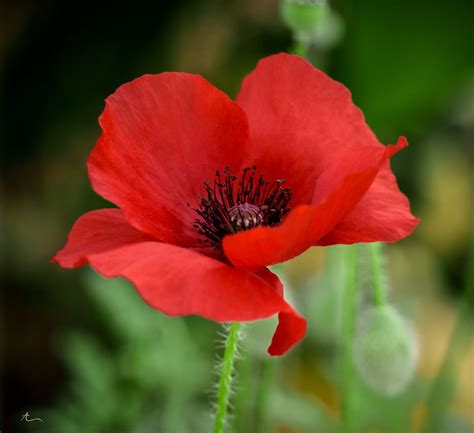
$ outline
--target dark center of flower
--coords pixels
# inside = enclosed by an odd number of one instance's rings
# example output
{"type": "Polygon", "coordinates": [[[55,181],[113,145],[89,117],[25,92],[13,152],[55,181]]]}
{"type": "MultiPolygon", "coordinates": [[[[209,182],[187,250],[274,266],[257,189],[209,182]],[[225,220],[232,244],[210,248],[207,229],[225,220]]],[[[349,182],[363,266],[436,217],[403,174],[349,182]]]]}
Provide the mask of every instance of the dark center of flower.
{"type": "Polygon", "coordinates": [[[261,173],[257,174],[256,165],[244,168],[240,179],[230,173],[230,168],[226,167],[223,173],[217,170],[213,184],[209,181],[204,181],[205,195],[200,195],[201,201],[198,208],[194,209],[200,217],[195,220],[193,227],[203,236],[202,242],[220,250],[222,239],[227,235],[261,226],[274,226],[279,224],[285,214],[289,212],[292,193],[290,189],[283,186],[285,180],[279,179],[273,182],[267,182],[261,173]]]}

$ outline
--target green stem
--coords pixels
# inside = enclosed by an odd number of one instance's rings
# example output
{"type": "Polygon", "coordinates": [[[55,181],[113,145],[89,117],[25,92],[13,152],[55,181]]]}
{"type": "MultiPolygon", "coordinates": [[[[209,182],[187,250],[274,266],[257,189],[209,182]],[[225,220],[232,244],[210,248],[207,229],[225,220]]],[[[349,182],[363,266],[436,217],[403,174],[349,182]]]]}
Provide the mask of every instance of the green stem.
{"type": "Polygon", "coordinates": [[[467,321],[470,320],[471,308],[464,304],[461,308],[451,335],[447,350],[442,364],[432,385],[426,402],[427,412],[423,432],[426,433],[438,433],[442,427],[442,423],[448,409],[456,388],[456,379],[459,363],[469,349],[468,326],[467,321]]]}
{"type": "Polygon", "coordinates": [[[308,42],[304,42],[295,38],[293,44],[292,53],[300,56],[304,58],[308,59],[309,48],[309,44],[308,42]]]}
{"type": "Polygon", "coordinates": [[[250,426],[253,421],[249,415],[253,402],[253,398],[254,392],[253,388],[254,380],[254,364],[252,358],[249,356],[245,356],[245,358],[241,360],[236,368],[239,380],[239,386],[234,398],[233,403],[234,408],[233,412],[234,416],[234,426],[235,433],[247,433],[252,430],[250,426]]]}
{"type": "Polygon", "coordinates": [[[470,337],[472,333],[472,314],[474,310],[474,230],[471,235],[470,259],[468,261],[466,287],[461,304],[445,355],[443,362],[433,382],[426,401],[427,412],[424,426],[423,433],[436,433],[440,431],[442,423],[448,409],[456,388],[459,363],[463,359],[470,347],[470,337]]]}
{"type": "Polygon", "coordinates": [[[255,417],[255,433],[267,433],[270,429],[268,421],[269,394],[271,394],[276,364],[275,359],[264,359],[260,361],[260,375],[256,398],[255,417]]]}
{"type": "Polygon", "coordinates": [[[239,339],[239,332],[241,324],[237,322],[230,325],[226,342],[219,382],[217,398],[217,405],[215,415],[214,428],[213,433],[222,433],[224,430],[225,421],[227,413],[230,394],[233,377],[233,373],[235,358],[237,351],[237,347],[239,339]]]}
{"type": "Polygon", "coordinates": [[[355,330],[355,326],[357,302],[357,295],[356,297],[358,274],[357,276],[358,254],[357,246],[350,246],[347,252],[347,277],[344,289],[343,303],[342,332],[343,343],[342,352],[342,378],[343,382],[342,387],[342,411],[343,433],[351,433],[355,431],[356,414],[355,401],[356,394],[355,389],[355,377],[354,366],[352,358],[353,342],[355,330]]]}
{"type": "Polygon", "coordinates": [[[387,296],[386,295],[386,290],[383,273],[384,271],[383,267],[382,248],[382,243],[370,243],[369,246],[372,272],[373,288],[374,301],[375,305],[380,306],[385,305],[387,296]]]}

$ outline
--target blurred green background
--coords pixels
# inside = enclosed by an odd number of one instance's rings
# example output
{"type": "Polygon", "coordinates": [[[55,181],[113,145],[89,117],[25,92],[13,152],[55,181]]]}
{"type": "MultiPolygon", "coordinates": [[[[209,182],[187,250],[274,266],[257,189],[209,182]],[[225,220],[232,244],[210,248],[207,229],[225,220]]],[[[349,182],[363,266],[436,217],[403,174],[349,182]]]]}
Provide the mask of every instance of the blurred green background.
{"type": "MultiPolygon", "coordinates": [[[[121,84],[143,74],[167,71],[197,72],[234,97],[242,79],[266,54],[292,50],[292,37],[279,18],[279,3],[275,0],[136,2],[113,1],[7,0],[1,3],[0,44],[2,91],[2,238],[1,347],[2,401],[0,424],[1,432],[102,433],[202,433],[209,431],[214,362],[221,349],[218,325],[199,318],[171,319],[147,307],[126,281],[105,281],[88,270],[62,271],[48,261],[63,244],[76,217],[89,210],[109,206],[90,189],[85,162],[100,132],[97,122],[105,98],[121,84]],[[45,422],[26,423],[19,420],[26,411],[45,422]]],[[[423,220],[412,237],[385,249],[393,304],[410,320],[418,334],[420,354],[415,380],[398,398],[380,397],[360,383],[360,432],[419,432],[427,409],[425,399],[444,356],[466,280],[472,212],[474,104],[473,0],[432,1],[399,0],[395,2],[340,0],[331,3],[343,26],[343,38],[329,50],[315,45],[309,54],[334,78],[347,85],[381,142],[393,143],[399,134],[407,136],[412,145],[394,158],[393,166],[402,190],[410,197],[414,213],[423,220]]],[[[312,249],[285,267],[291,300],[309,319],[308,338],[281,360],[269,359],[264,353],[275,322],[248,325],[234,403],[232,433],[337,432],[340,407],[336,364],[339,341],[340,281],[337,262],[341,249],[312,249]]],[[[470,335],[454,358],[456,384],[448,413],[443,415],[439,429],[451,433],[471,432],[474,426],[474,347],[470,335]]]]}

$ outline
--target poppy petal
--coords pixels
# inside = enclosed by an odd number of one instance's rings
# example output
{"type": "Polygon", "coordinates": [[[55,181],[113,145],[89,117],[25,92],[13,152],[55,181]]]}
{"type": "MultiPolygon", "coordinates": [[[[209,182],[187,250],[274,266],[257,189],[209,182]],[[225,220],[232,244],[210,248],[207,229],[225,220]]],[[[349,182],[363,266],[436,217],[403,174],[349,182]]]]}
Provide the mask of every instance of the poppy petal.
{"type": "Polygon", "coordinates": [[[106,252],[125,245],[150,240],[151,238],[131,226],[124,216],[120,209],[102,209],[89,212],[81,216],[76,222],[69,233],[67,242],[64,248],[58,252],[52,260],[53,263],[58,263],[61,267],[70,269],[80,267],[88,262],[87,255],[106,252]]]}
{"type": "Polygon", "coordinates": [[[353,210],[345,217],[326,235],[317,244],[323,246],[338,244],[350,244],[360,242],[395,242],[409,236],[420,220],[411,214],[409,201],[399,189],[395,177],[391,170],[388,160],[379,172],[370,188],[353,210]]]}
{"type": "Polygon", "coordinates": [[[122,86],[106,100],[106,107],[99,120],[103,132],[88,160],[89,175],[94,190],[103,197],[120,207],[133,226],[161,241],[186,246],[197,245],[196,234],[191,226],[197,215],[191,208],[196,208],[201,194],[205,192],[203,182],[214,179],[216,170],[223,170],[228,164],[234,172],[238,172],[246,155],[248,144],[248,124],[243,110],[226,95],[199,76],[185,73],[164,73],[156,75],[146,75],[122,86]]]}
{"type": "Polygon", "coordinates": [[[319,240],[333,229],[357,204],[369,188],[381,167],[390,156],[407,145],[406,140],[401,138],[396,146],[388,146],[384,148],[364,147],[357,149],[349,149],[333,161],[318,180],[313,198],[313,205],[301,205],[294,208],[280,225],[276,227],[260,227],[225,237],[223,241],[223,248],[226,255],[233,265],[240,268],[251,270],[288,260],[300,254],[308,248],[317,244],[319,240]]]}
{"type": "MultiPolygon", "coordinates": [[[[296,343],[303,339],[306,333],[307,323],[305,319],[300,315],[287,303],[287,309],[279,313],[278,318],[279,322],[274,335],[270,346],[268,349],[268,353],[273,356],[277,356],[283,354],[296,343]]],[[[257,274],[275,288],[278,294],[283,298],[283,285],[277,276],[271,272],[267,268],[263,268],[257,272],[257,274]]]]}
{"type": "Polygon", "coordinates": [[[305,334],[306,334],[307,324],[306,320],[295,311],[291,309],[288,311],[279,313],[278,317],[279,323],[272,339],[271,345],[268,349],[268,353],[273,356],[278,356],[283,354],[297,342],[304,338],[305,334]]]}
{"type": "Polygon", "coordinates": [[[77,267],[88,263],[98,272],[106,277],[124,277],[131,281],[148,304],[170,316],[182,316],[194,314],[219,322],[253,321],[279,314],[279,324],[269,350],[272,355],[281,355],[305,336],[306,322],[283,298],[283,287],[277,276],[266,269],[261,269],[254,274],[241,270],[192,250],[146,239],[143,234],[130,226],[118,209],[105,209],[84,214],[73,227],[66,245],[52,260],[65,268],[77,267]]]}
{"type": "Polygon", "coordinates": [[[238,104],[243,107],[249,122],[249,132],[253,147],[252,159],[268,179],[284,178],[287,186],[293,189],[293,204],[310,204],[313,195],[316,180],[326,168],[330,160],[345,149],[366,146],[383,147],[367,125],[361,111],[353,104],[350,91],[343,85],[333,80],[300,57],[282,53],[260,60],[254,71],[245,78],[237,99],[238,104]]]}

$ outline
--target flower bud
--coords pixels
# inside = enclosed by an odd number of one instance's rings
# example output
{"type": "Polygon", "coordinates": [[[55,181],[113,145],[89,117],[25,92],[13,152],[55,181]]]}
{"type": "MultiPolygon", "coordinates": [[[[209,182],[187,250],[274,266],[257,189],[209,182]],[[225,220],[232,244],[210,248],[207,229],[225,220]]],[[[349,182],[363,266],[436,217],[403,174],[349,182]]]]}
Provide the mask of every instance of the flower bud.
{"type": "Polygon", "coordinates": [[[418,355],[418,350],[416,338],[410,326],[392,306],[379,306],[370,308],[363,313],[354,342],[354,358],[356,367],[361,378],[373,389],[383,395],[392,396],[398,394],[404,390],[410,381],[413,375],[418,355]]]}
{"type": "Polygon", "coordinates": [[[309,38],[314,32],[318,24],[328,12],[328,6],[325,0],[282,0],[281,5],[281,17],[286,26],[290,28],[299,39],[309,38]]]}

